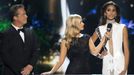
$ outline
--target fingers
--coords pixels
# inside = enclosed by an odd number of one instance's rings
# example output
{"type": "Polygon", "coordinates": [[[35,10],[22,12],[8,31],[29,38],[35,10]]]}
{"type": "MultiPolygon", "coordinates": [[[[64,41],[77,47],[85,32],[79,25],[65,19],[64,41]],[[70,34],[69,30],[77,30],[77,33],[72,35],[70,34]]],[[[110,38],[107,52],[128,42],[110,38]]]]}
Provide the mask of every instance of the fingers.
{"type": "Polygon", "coordinates": [[[21,74],[24,75],[29,75],[30,73],[30,71],[25,69],[26,70],[21,71],[21,74]]]}
{"type": "Polygon", "coordinates": [[[29,75],[29,73],[24,71],[22,71],[21,74],[24,75],[29,75]]]}
{"type": "Polygon", "coordinates": [[[41,75],[51,75],[53,73],[49,72],[45,72],[41,73],[41,75]]]}
{"type": "Polygon", "coordinates": [[[106,32],[104,36],[106,37],[106,39],[110,40],[108,39],[112,38],[112,36],[110,32],[106,32]]]}

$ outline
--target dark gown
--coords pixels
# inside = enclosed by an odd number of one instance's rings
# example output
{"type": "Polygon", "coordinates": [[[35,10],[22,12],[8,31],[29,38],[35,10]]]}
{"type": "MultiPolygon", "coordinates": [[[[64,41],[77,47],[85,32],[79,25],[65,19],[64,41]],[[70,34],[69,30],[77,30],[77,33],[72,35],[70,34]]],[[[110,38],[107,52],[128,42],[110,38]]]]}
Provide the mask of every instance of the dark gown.
{"type": "Polygon", "coordinates": [[[71,43],[70,48],[68,51],[67,56],[69,58],[70,62],[66,71],[66,74],[88,74],[89,75],[90,73],[90,60],[89,56],[90,58],[90,53],[88,43],[90,36],[85,34],[80,38],[74,38],[71,43]]]}

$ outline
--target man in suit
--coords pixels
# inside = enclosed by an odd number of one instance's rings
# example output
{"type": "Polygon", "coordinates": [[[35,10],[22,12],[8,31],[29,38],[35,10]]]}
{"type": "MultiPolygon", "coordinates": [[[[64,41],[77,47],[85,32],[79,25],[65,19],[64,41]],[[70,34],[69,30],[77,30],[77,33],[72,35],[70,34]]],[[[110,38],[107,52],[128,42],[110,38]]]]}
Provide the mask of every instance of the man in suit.
{"type": "MultiPolygon", "coordinates": [[[[0,51],[2,47],[2,33],[0,31],[0,51]]],[[[1,72],[2,64],[1,55],[0,58],[0,74],[1,72]]]]}
{"type": "Polygon", "coordinates": [[[15,4],[17,5],[13,5],[10,9],[10,15],[12,23],[10,28],[7,30],[3,32],[3,37],[2,44],[3,46],[1,51],[1,55],[3,62],[4,66],[3,73],[1,74],[6,75],[28,75],[32,72],[33,68],[36,63],[38,57],[39,49],[40,51],[39,44],[35,35],[32,31],[33,30],[26,28],[28,29],[24,28],[24,26],[27,22],[27,17],[25,9],[23,5],[21,4],[15,4]]]}

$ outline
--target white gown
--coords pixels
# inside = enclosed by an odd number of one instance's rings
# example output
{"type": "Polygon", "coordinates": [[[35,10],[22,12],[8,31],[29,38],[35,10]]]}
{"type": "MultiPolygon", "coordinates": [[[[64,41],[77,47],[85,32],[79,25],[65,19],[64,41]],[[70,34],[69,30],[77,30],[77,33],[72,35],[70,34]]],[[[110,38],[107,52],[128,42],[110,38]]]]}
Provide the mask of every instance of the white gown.
{"type": "MultiPolygon", "coordinates": [[[[109,51],[109,40],[106,44],[106,48],[108,49],[108,53],[105,57],[104,55],[103,61],[103,65],[102,74],[105,75],[119,75],[120,72],[121,74],[121,72],[124,68],[124,64],[125,64],[123,51],[122,47],[124,46],[122,46],[123,40],[123,29],[125,25],[124,24],[120,24],[115,22],[113,23],[112,24],[112,34],[113,48],[113,57],[109,51]],[[113,74],[110,74],[110,72],[112,72],[113,70],[113,74]]],[[[105,25],[99,26],[99,28],[101,36],[104,36],[105,33],[107,28],[107,24],[105,25]]]]}

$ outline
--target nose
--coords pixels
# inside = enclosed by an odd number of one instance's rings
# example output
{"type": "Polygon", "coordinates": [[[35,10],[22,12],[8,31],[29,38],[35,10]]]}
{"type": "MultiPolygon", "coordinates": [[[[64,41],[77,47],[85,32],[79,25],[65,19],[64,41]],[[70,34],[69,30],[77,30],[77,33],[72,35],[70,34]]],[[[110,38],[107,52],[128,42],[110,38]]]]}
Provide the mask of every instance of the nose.
{"type": "Polygon", "coordinates": [[[25,13],[25,17],[28,18],[28,17],[25,13]]]}
{"type": "Polygon", "coordinates": [[[82,23],[83,27],[85,25],[83,21],[82,23]]]}

